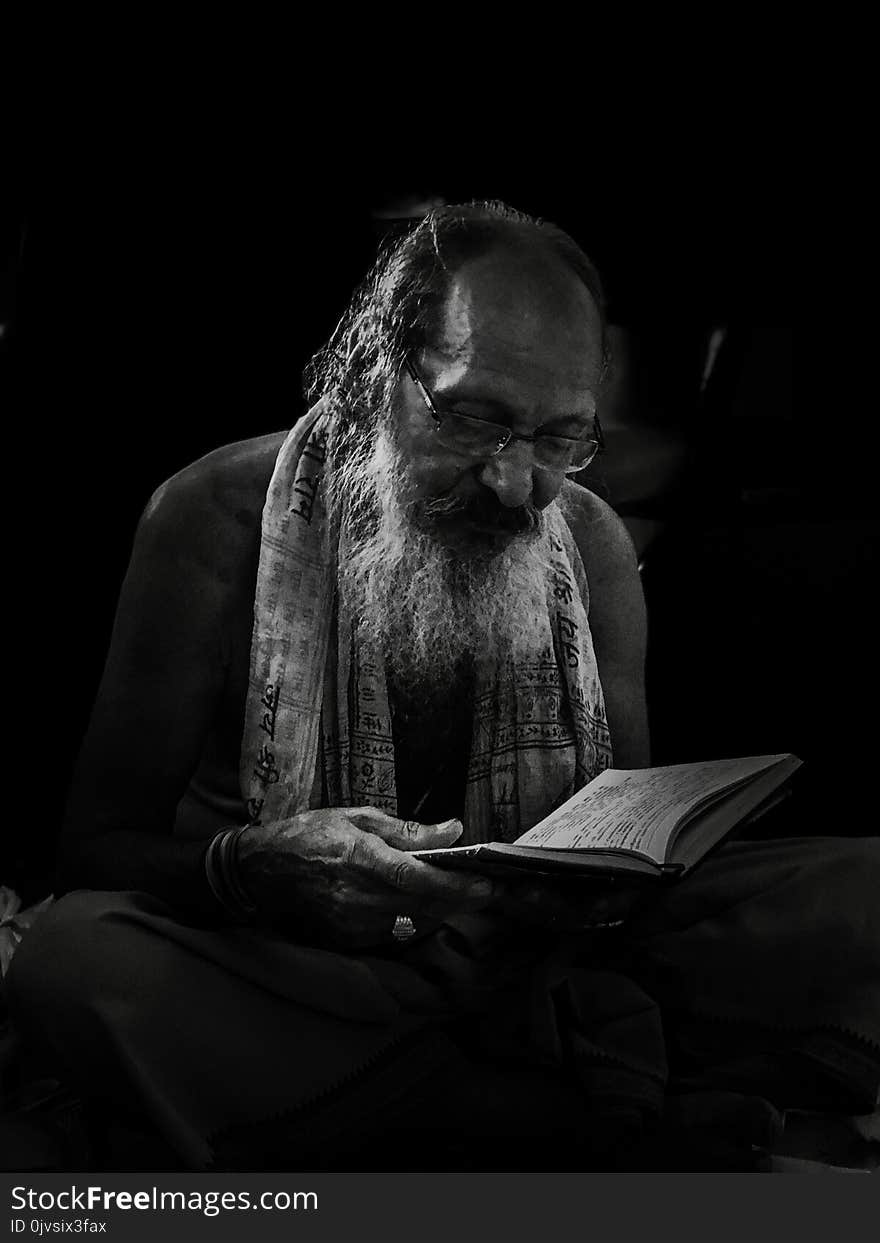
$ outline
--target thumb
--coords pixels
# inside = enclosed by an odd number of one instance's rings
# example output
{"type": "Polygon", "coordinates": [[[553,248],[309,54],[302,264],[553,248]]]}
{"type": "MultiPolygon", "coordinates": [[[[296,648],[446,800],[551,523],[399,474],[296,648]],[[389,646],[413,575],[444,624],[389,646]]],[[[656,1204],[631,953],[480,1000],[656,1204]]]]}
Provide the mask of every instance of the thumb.
{"type": "Polygon", "coordinates": [[[398,848],[411,851],[443,848],[452,846],[460,837],[463,831],[463,825],[460,819],[452,818],[443,822],[428,825],[411,822],[399,822],[407,828],[407,844],[400,844],[398,848]]]}
{"type": "Polygon", "coordinates": [[[398,819],[372,808],[359,808],[348,812],[349,818],[362,830],[377,835],[394,848],[409,852],[420,850],[441,848],[453,845],[461,835],[463,828],[461,821],[454,818],[438,824],[428,825],[409,820],[398,819]]]}

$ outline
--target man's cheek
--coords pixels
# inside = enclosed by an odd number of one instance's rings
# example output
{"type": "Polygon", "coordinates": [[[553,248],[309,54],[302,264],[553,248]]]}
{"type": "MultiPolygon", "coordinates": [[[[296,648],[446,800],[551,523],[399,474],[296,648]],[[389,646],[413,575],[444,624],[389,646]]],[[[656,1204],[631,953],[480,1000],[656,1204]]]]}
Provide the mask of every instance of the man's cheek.
{"type": "Polygon", "coordinates": [[[409,474],[414,498],[421,500],[428,500],[454,493],[473,490],[471,482],[473,475],[471,465],[445,456],[441,457],[432,454],[431,458],[413,461],[409,474]]]}

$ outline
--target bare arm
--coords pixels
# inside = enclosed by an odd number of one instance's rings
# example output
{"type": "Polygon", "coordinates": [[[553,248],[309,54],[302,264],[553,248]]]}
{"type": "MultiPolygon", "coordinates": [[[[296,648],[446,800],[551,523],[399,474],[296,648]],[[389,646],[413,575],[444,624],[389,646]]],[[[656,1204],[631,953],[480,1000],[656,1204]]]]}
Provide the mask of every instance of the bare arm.
{"type": "Polygon", "coordinates": [[[120,598],[106,665],[72,784],[61,841],[59,864],[60,888],[137,889],[158,894],[184,910],[213,915],[217,906],[200,867],[204,844],[172,837],[175,809],[196,766],[223,687],[225,672],[221,640],[223,604],[219,581],[210,554],[216,524],[207,501],[190,478],[183,477],[159,490],[141,520],[120,598]]]}
{"type": "Polygon", "coordinates": [[[589,621],[606,705],[615,766],[623,768],[645,767],[651,762],[645,689],[646,611],[634,547],[625,526],[609,506],[587,490],[571,483],[561,501],[585,565],[590,591],[589,621]]]}

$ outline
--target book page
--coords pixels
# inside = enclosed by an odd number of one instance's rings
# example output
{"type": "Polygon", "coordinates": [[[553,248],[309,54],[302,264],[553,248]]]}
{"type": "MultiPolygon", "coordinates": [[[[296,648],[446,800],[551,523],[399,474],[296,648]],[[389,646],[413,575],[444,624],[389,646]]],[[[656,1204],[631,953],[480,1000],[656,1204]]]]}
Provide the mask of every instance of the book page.
{"type": "Polygon", "coordinates": [[[780,761],[782,754],[635,770],[606,770],[543,821],[516,840],[518,846],[537,846],[554,849],[624,849],[644,854],[659,863],[663,862],[668,838],[680,822],[706,801],[780,761]]]}

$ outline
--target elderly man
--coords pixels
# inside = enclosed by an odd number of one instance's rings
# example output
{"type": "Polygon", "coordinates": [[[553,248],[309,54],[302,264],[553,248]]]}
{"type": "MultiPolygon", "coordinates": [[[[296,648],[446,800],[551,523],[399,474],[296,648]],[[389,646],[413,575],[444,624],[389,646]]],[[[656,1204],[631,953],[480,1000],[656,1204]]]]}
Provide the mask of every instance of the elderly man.
{"type": "Polygon", "coordinates": [[[190,1166],[270,1166],[339,1159],[384,1135],[389,1145],[373,1162],[395,1169],[403,1136],[470,1134],[473,1165],[497,1163],[500,1136],[512,1137],[524,1166],[536,1137],[564,1136],[577,1161],[627,1167],[651,1138],[726,1128],[749,1150],[776,1117],[764,1101],[872,1109],[880,1080],[876,925],[867,878],[876,842],[736,842],[664,894],[507,881],[444,871],[412,856],[417,849],[518,836],[602,769],[649,763],[644,686],[645,612],[631,543],[611,509],[571,479],[600,447],[597,406],[606,355],[602,289],[592,265],[565,233],[496,204],[438,210],[381,258],[309,374],[312,409],[291,432],[221,448],[174,477],[151,500],[139,528],[106,668],[71,795],[61,858],[61,899],[20,948],[10,976],[10,1000],[21,1029],[44,1042],[82,1092],[139,1111],[190,1166]]]}

